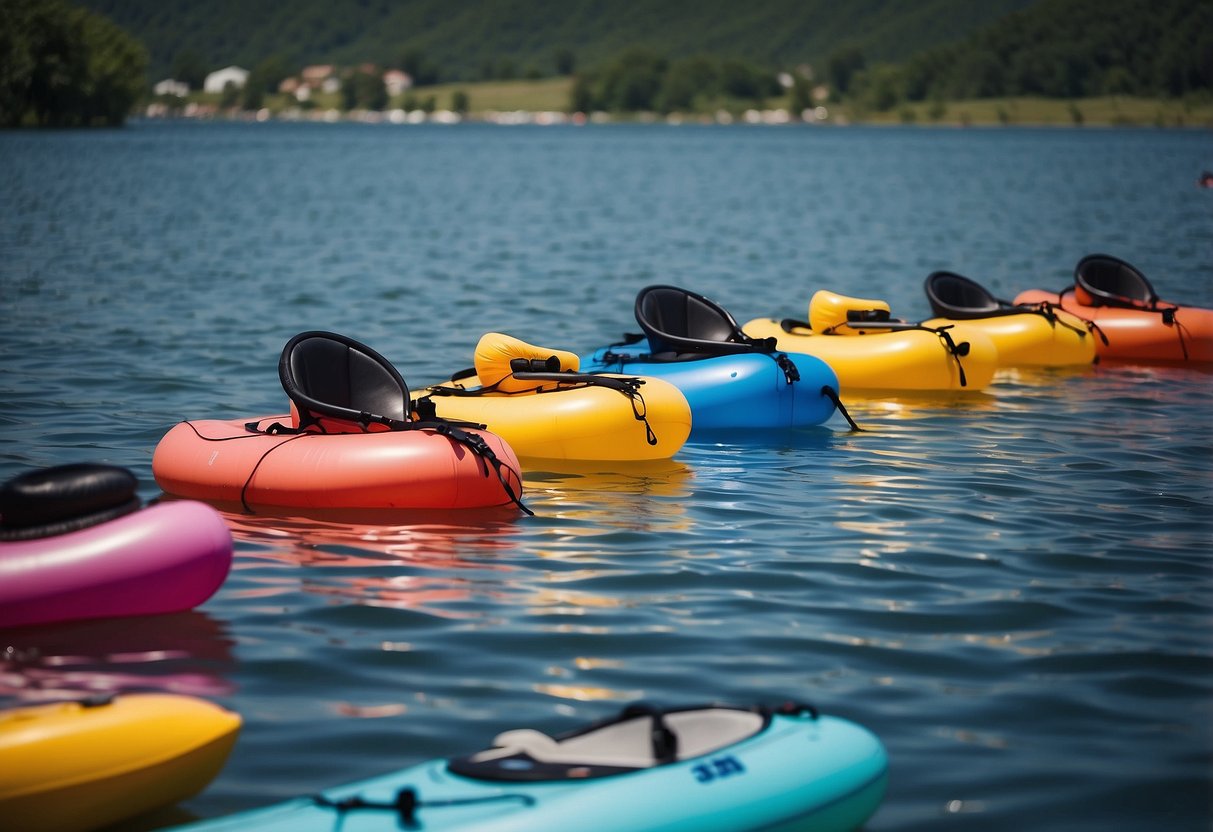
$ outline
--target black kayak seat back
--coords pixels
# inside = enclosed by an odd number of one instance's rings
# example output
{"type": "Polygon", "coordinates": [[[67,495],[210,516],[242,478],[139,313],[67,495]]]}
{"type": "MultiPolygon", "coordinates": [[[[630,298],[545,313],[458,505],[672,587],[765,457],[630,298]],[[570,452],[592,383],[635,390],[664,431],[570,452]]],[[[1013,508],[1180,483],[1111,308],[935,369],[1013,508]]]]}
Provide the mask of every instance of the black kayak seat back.
{"type": "Polygon", "coordinates": [[[744,334],[736,321],[728,311],[706,297],[678,287],[666,285],[655,285],[644,288],[638,293],[635,304],[635,317],[647,337],[653,354],[715,354],[752,351],[756,348],[744,334]]]}
{"type": "Polygon", "coordinates": [[[1128,306],[1152,305],[1158,301],[1158,297],[1149,281],[1141,271],[1120,258],[1103,254],[1093,254],[1082,258],[1075,268],[1075,293],[1080,303],[1089,306],[1128,306]]]}
{"type": "Polygon", "coordinates": [[[948,271],[937,271],[930,274],[925,281],[925,290],[933,312],[936,316],[954,319],[968,319],[984,317],[1000,312],[1008,306],[979,284],[967,277],[948,271]]]}
{"type": "Polygon", "coordinates": [[[279,364],[279,374],[284,390],[299,411],[300,427],[317,424],[323,417],[365,425],[369,422],[389,425],[409,421],[410,399],[407,385],[401,375],[387,359],[369,347],[343,335],[321,331],[306,331],[291,338],[283,349],[279,364]]]}

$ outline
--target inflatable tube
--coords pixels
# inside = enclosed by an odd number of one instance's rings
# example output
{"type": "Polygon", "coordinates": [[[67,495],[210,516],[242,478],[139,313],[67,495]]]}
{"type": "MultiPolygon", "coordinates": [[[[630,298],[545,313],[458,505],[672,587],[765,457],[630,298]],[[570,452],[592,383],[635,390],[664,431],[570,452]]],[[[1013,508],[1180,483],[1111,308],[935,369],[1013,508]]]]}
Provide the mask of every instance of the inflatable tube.
{"type": "Polygon", "coordinates": [[[1050,304],[1018,305],[998,298],[978,283],[962,275],[947,271],[935,271],[926,278],[923,286],[935,317],[922,323],[924,327],[939,329],[950,326],[962,338],[966,330],[977,330],[988,336],[997,348],[999,367],[1032,366],[1070,366],[1091,364],[1095,359],[1095,335],[1088,323],[1050,304]]]}
{"type": "Polygon", "coordinates": [[[476,389],[480,380],[473,375],[458,382],[449,382],[426,389],[417,398],[430,397],[439,418],[479,422],[507,441],[520,457],[527,460],[602,461],[633,461],[669,459],[682,448],[691,430],[691,412],[683,394],[675,387],[658,378],[642,378],[633,396],[600,386],[571,386],[529,395],[487,393],[481,396],[459,397],[441,394],[443,389],[476,389]]]}
{"type": "Polygon", "coordinates": [[[776,353],[741,353],[711,356],[697,356],[684,360],[657,361],[651,353],[619,353],[612,347],[603,347],[581,358],[582,369],[587,372],[635,374],[669,383],[681,391],[690,408],[692,436],[704,430],[785,428],[818,425],[828,420],[837,409],[833,395],[837,390],[838,380],[831,368],[817,358],[776,353]]]}
{"type": "Polygon", "coordinates": [[[817,334],[797,322],[761,318],[749,321],[742,328],[750,337],[776,337],[778,346],[791,354],[809,354],[828,364],[836,372],[842,395],[859,391],[937,392],[944,391],[979,391],[989,386],[998,365],[998,353],[990,338],[978,331],[966,331],[952,335],[950,329],[941,329],[948,337],[923,329],[893,330],[889,331],[873,329],[855,337],[817,334]],[[954,354],[950,343],[965,351],[963,355],[954,354]]]}
{"type": "Polygon", "coordinates": [[[1057,367],[1090,365],[1095,361],[1097,336],[1088,331],[1084,321],[1057,308],[1047,315],[1035,312],[1028,312],[967,319],[934,318],[923,322],[924,327],[939,329],[952,326],[953,337],[959,340],[968,340],[971,344],[978,338],[972,333],[977,332],[989,339],[996,349],[998,367],[1046,366],[1057,367]]]}
{"type": "Polygon", "coordinates": [[[810,300],[808,321],[762,318],[750,321],[741,328],[748,337],[772,339],[784,351],[812,355],[825,362],[836,372],[843,394],[859,390],[894,391],[972,391],[984,389],[991,382],[999,356],[990,338],[978,331],[957,332],[952,325],[935,329],[890,318],[889,304],[881,300],[854,298],[819,289],[810,300]]]}
{"type": "Polygon", "coordinates": [[[201,791],[220,772],[241,727],[241,717],[210,703],[187,696],[164,694],[130,694],[107,699],[28,706],[0,712],[0,814],[5,832],[81,832],[104,827],[160,807],[172,805],[201,791]]]}
{"type": "Polygon", "coordinates": [[[1073,286],[1058,293],[1033,290],[1019,294],[1014,303],[1048,303],[1059,307],[1093,325],[1100,337],[1096,349],[1100,359],[1156,362],[1213,363],[1213,309],[1185,306],[1161,300],[1148,279],[1139,269],[1117,257],[1104,254],[1091,254],[1080,259],[1075,268],[1073,286]]]}
{"type": "Polygon", "coordinates": [[[251,420],[201,420],[182,422],[172,428],[156,447],[152,465],[156,481],[166,493],[211,502],[242,503],[248,507],[452,509],[480,508],[509,505],[522,493],[519,462],[513,450],[498,435],[468,428],[492,452],[495,462],[434,428],[337,434],[305,433],[267,434],[273,424],[293,426],[290,414],[251,420]]]}
{"type": "Polygon", "coordinates": [[[601,377],[579,373],[579,358],[572,353],[534,346],[500,333],[486,333],[475,350],[473,374],[465,373],[413,395],[413,408],[444,419],[480,422],[507,441],[520,457],[530,460],[591,461],[638,461],[668,459],[681,449],[691,430],[691,411],[683,395],[675,386],[654,378],[601,377]]]}
{"type": "Polygon", "coordinates": [[[274,806],[184,827],[191,832],[328,832],[338,828],[388,832],[411,828],[437,832],[532,832],[539,829],[587,832],[732,832],[800,828],[829,832],[858,829],[876,810],[886,789],[887,755],[877,737],[855,723],[791,706],[773,712],[718,705],[658,712],[642,708],[629,708],[618,718],[555,738],[525,728],[498,735],[493,748],[467,757],[437,760],[274,806]]]}
{"type": "Polygon", "coordinates": [[[1085,306],[1078,302],[1073,289],[1058,293],[1033,288],[1017,295],[1013,302],[1019,304],[1050,303],[1083,320],[1093,323],[1107,340],[1107,344],[1098,336],[1094,339],[1096,354],[1101,360],[1173,363],[1213,363],[1213,309],[1159,302],[1156,309],[1104,306],[1085,306]]]}
{"type": "Polygon", "coordinates": [[[232,560],[232,537],[222,518],[213,508],[193,501],[155,505],[87,528],[39,538],[0,542],[0,628],[100,617],[159,614],[189,610],[208,599],[226,579],[232,560]]]}

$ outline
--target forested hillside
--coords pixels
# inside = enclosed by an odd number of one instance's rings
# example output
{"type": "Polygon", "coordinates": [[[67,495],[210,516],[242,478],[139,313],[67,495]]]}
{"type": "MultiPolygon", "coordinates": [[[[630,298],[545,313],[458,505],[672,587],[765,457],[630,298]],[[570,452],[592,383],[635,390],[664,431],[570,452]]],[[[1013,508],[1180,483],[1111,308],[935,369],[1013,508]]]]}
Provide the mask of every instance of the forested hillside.
{"type": "Polygon", "coordinates": [[[1011,15],[957,43],[931,49],[913,57],[898,72],[903,93],[909,100],[983,98],[1030,95],[1060,98],[1074,98],[1109,95],[1178,96],[1197,91],[1213,91],[1213,2],[1188,0],[1042,0],[1028,9],[1011,15]]]}
{"type": "Polygon", "coordinates": [[[403,65],[433,81],[553,75],[568,69],[601,67],[627,49],[641,46],[672,60],[704,53],[770,67],[822,62],[845,45],[857,48],[870,61],[903,62],[921,51],[960,39],[1016,10],[1031,6],[1035,0],[793,0],[510,0],[297,0],[288,4],[273,0],[81,0],[82,4],[103,13],[146,44],[151,56],[149,71],[153,81],[169,75],[183,56],[210,69],[235,63],[250,68],[271,57],[293,67],[316,63],[403,65]]]}

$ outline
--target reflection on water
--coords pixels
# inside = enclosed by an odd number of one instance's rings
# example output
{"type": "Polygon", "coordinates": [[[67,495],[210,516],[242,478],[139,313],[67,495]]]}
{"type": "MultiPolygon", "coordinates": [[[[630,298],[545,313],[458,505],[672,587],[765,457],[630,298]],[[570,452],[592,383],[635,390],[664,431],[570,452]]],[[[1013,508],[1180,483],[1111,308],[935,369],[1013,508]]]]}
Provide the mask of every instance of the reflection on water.
{"type": "Polygon", "coordinates": [[[176,614],[100,620],[14,629],[0,633],[0,703],[77,698],[83,695],[137,691],[163,691],[213,697],[231,694],[235,688],[228,677],[236,662],[231,652],[235,642],[220,623],[200,611],[176,614]]]}

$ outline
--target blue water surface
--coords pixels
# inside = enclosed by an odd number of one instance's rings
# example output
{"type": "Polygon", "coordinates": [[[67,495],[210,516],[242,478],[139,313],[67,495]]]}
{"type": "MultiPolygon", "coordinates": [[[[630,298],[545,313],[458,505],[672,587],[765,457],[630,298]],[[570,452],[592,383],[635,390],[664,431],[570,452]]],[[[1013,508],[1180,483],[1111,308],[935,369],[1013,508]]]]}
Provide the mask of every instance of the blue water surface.
{"type": "MultiPolygon", "coordinates": [[[[246,727],[224,773],[198,798],[123,827],[130,832],[228,813],[483,745],[500,729],[527,726],[559,732],[639,699],[668,703],[801,699],[872,728],[890,751],[890,790],[868,830],[1207,830],[1213,822],[1213,374],[1189,368],[1102,366],[1069,370],[1005,371],[981,394],[846,401],[863,433],[836,417],[817,429],[713,436],[656,465],[525,471],[530,518],[513,512],[359,518],[360,522],[226,512],[237,542],[234,572],[213,599],[191,613],[0,632],[0,705],[106,690],[171,690],[209,697],[243,714],[246,727]]],[[[94,459],[131,468],[154,500],[151,456],[158,439],[181,418],[231,418],[283,411],[276,359],[287,339],[303,329],[333,329],[374,346],[419,387],[469,365],[478,337],[489,330],[580,353],[636,330],[631,307],[640,287],[669,282],[715,298],[737,317],[803,317],[815,289],[886,300],[901,318],[930,317],[921,282],[936,268],[966,274],[1001,296],[1068,285],[1079,257],[1101,251],[1136,263],[1166,299],[1213,307],[1213,192],[1194,185],[1213,159],[1209,134],[1203,131],[640,126],[539,127],[137,123],[118,131],[0,133],[0,479],[40,466],[94,459]]]]}

